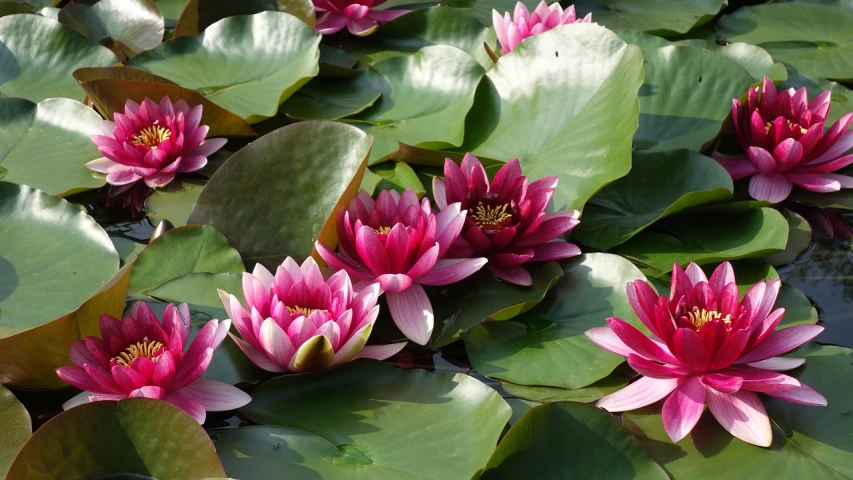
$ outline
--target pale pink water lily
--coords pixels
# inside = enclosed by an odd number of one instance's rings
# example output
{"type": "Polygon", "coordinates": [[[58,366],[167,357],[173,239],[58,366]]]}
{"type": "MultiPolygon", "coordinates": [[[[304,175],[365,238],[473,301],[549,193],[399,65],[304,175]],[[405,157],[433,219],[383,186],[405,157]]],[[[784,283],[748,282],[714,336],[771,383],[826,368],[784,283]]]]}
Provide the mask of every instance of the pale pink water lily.
{"type": "Polygon", "coordinates": [[[370,358],[383,360],[394,355],[405,346],[405,342],[387,345],[365,346],[379,311],[377,300],[381,293],[378,284],[366,285],[357,294],[346,271],[338,271],[325,280],[316,262],[310,256],[300,265],[288,256],[273,275],[264,266],[257,264],[252,273],[243,273],[243,295],[245,299],[245,308],[235,296],[219,290],[220,299],[243,339],[230,335],[248,358],[260,368],[272,372],[301,372],[330,369],[357,358],[370,358]]]}
{"type": "Polygon", "coordinates": [[[412,341],[422,345],[427,343],[433,330],[434,320],[432,305],[422,285],[439,286],[457,282],[475,273],[486,263],[486,258],[444,258],[460,234],[466,215],[458,202],[450,205],[435,215],[427,198],[419,201],[413,189],[406,189],[403,194],[387,190],[381,191],[376,200],[363,190],[351,200],[349,206],[340,210],[337,221],[337,233],[339,240],[339,254],[321,242],[316,243],[317,251],[331,268],[346,271],[356,281],[378,282],[386,297],[390,313],[401,332],[412,341]]]}
{"type": "Polygon", "coordinates": [[[207,164],[207,157],[222,148],[227,139],[205,139],[210,127],[200,124],[203,106],[190,107],[183,99],[173,104],[168,97],[163,97],[159,104],[147,98],[140,104],[128,99],[123,113],[114,113],[114,121],[102,120],[101,129],[104,135],[93,135],[92,139],[104,157],[85,164],[90,170],[106,174],[106,183],[118,186],[127,185],[142,180],[148,187],[155,188],[163,187],[172,181],[178,173],[196,172],[207,164]]]}
{"type": "Polygon", "coordinates": [[[732,116],[733,126],[738,142],[746,155],[734,156],[716,153],[712,156],[727,170],[734,180],[750,177],[749,194],[753,199],[777,203],[787,198],[795,185],[814,192],[831,192],[853,187],[853,178],[835,172],[853,163],[853,154],[847,154],[853,147],[853,130],[847,130],[853,119],[853,113],[846,113],[825,132],[830,103],[831,91],[825,91],[809,103],[806,87],[778,92],[772,81],[765,76],[762,86],[750,89],[746,106],[738,99],[733,99],[732,116]]]}
{"type": "Polygon", "coordinates": [[[623,320],[613,317],[606,319],[609,326],[590,329],[585,333],[594,343],[611,352],[626,357],[630,366],[642,376],[639,380],[599,401],[598,406],[612,412],[635,410],[668,397],[663,405],[662,417],[665,430],[673,441],[680,441],[694,428],[706,405],[722,427],[745,442],[765,447],[773,443],[770,422],[758,393],[805,405],[826,406],[826,398],[793,377],[780,373],[803,365],[804,359],[779,356],[800,346],[817,336],[824,328],[816,325],[801,325],[775,330],[783,317],[784,308],[772,310],[780,287],[779,279],[754,284],[740,302],[732,266],[727,262],[720,265],[709,280],[698,265],[691,263],[684,271],[677,265],[673,267],[670,296],[659,296],[649,284],[643,281],[629,282],[627,294],[634,311],[652,334],[648,336],[623,320]]]}
{"type": "Polygon", "coordinates": [[[531,14],[526,5],[519,1],[516,5],[513,17],[508,11],[502,15],[494,9],[492,14],[494,27],[503,53],[507,54],[516,48],[520,42],[526,38],[536,35],[560,25],[591,22],[591,13],[582,18],[577,18],[574,4],[563,10],[558,2],[548,5],[545,0],[542,0],[531,14]]]}
{"type": "Polygon", "coordinates": [[[57,368],[57,375],[67,383],[84,391],[64,404],[63,408],[68,409],[80,404],[97,401],[114,401],[126,398],[142,397],[167,401],[182,409],[200,423],[204,423],[207,411],[225,411],[239,408],[249,403],[250,396],[229,384],[200,377],[208,367],[215,351],[224,339],[230,327],[230,321],[211,320],[202,327],[193,340],[189,343],[190,323],[189,309],[186,304],[167,306],[161,323],[149,305],[144,302],[136,302],[131,308],[127,317],[122,322],[106,314],[100,317],[101,338],[90,336],[71,345],[70,358],[74,365],[57,368]]]}
{"type": "Polygon", "coordinates": [[[544,212],[557,186],[558,178],[552,175],[530,183],[522,174],[519,159],[513,159],[502,166],[490,182],[481,162],[474,155],[467,153],[459,165],[449,158],[444,161],[444,180],[434,176],[433,189],[435,201],[442,210],[450,204],[458,203],[468,212],[462,232],[449,253],[449,257],[488,257],[487,269],[496,276],[508,282],[524,286],[532,285],[532,277],[525,267],[527,263],[564,259],[581,254],[577,246],[559,238],[579,223],[580,212],[572,210],[549,213],[544,212]]]}
{"type": "Polygon", "coordinates": [[[409,10],[380,10],[374,9],[387,0],[313,0],[314,7],[318,14],[315,30],[320,34],[327,35],[335,33],[345,28],[352,34],[358,36],[364,36],[374,32],[380,23],[386,23],[409,12],[409,10]]]}

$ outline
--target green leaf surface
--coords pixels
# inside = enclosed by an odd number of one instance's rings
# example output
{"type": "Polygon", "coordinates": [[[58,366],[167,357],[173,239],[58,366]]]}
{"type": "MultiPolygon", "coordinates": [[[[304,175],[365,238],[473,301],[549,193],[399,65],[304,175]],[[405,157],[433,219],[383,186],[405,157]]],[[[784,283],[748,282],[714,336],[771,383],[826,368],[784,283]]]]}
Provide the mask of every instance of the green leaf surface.
{"type": "Polygon", "coordinates": [[[310,121],[287,126],[267,134],[237,152],[213,175],[200,195],[187,223],[212,225],[224,234],[242,255],[246,263],[260,262],[273,269],[288,256],[304,259],[312,253],[315,240],[320,239],[330,246],[336,245],[335,222],[338,210],[356,194],[363,174],[372,139],[359,130],[341,123],[321,121],[310,121]]]}
{"type": "Polygon", "coordinates": [[[84,164],[102,156],[90,138],[91,134],[100,134],[100,116],[91,109],[76,101],[62,98],[47,99],[37,104],[22,98],[0,98],[0,168],[4,169],[3,181],[28,185],[55,195],[66,195],[87,189],[97,188],[105,184],[103,178],[97,178],[84,164]]]}
{"type": "Polygon", "coordinates": [[[165,31],[163,16],[151,0],[101,0],[91,6],[80,3],[72,3],[64,7],[59,14],[60,23],[79,32],[94,42],[109,45],[113,42],[119,42],[133,52],[138,52],[155,48],[162,42],[165,31]]]}
{"type": "MultiPolygon", "coordinates": [[[[413,479],[468,480],[486,463],[510,414],[510,409],[495,391],[467,375],[445,373],[435,374],[421,370],[401,370],[373,360],[359,360],[330,371],[280,377],[263,384],[254,393],[252,402],[240,412],[255,422],[307,431],[326,440],[324,451],[336,448],[338,453],[322,462],[310,457],[301,465],[311,469],[317,478],[413,479]]],[[[267,456],[241,460],[241,450],[236,444],[234,449],[218,448],[231,476],[265,478],[260,472],[270,472],[267,456]]]]}
{"type": "Polygon", "coordinates": [[[313,28],[315,23],[315,14],[313,6],[310,0],[243,0],[239,1],[229,0],[183,0],[186,5],[181,14],[175,29],[175,36],[189,36],[198,35],[211,25],[224,18],[241,15],[250,15],[268,11],[279,11],[288,13],[298,18],[313,28]]]}
{"type": "Polygon", "coordinates": [[[22,97],[37,103],[52,97],[64,97],[82,99],[83,95],[70,73],[82,67],[109,66],[117,61],[115,55],[108,49],[92,42],[80,34],[62,25],[57,21],[37,15],[8,15],[0,18],[0,89],[4,96],[22,97]]]}
{"type": "Polygon", "coordinates": [[[377,85],[370,81],[367,74],[361,74],[349,77],[329,78],[317,77],[310,81],[284,103],[280,109],[289,116],[299,119],[326,119],[333,120],[357,114],[373,105],[381,97],[381,92],[377,85]]]}
{"type": "Polygon", "coordinates": [[[779,480],[800,479],[806,476],[811,479],[853,479],[853,438],[849,434],[853,426],[853,417],[849,414],[853,407],[853,383],[838,380],[853,375],[853,352],[848,349],[811,343],[790,354],[807,359],[805,365],[788,373],[824,395],[828,401],[828,407],[804,406],[766,397],[762,399],[772,420],[773,430],[773,444],[768,448],[756,447],[733,437],[719,426],[707,410],[689,437],[675,444],[670,441],[663,428],[658,408],[652,407],[622,415],[626,426],[635,435],[649,455],[666,469],[673,479],[712,478],[723,480],[749,478],[773,478],[779,480]]]}
{"type": "Polygon", "coordinates": [[[638,109],[637,92],[642,80],[642,56],[639,48],[625,43],[613,33],[597,25],[575,24],[559,27],[527,39],[516,49],[500,59],[481,85],[467,121],[465,143],[461,149],[483,157],[504,161],[519,157],[528,178],[559,175],[559,183],[554,198],[556,209],[581,208],[587,199],[606,184],[626,174],[630,170],[631,139],[637,127],[638,109]]]}
{"type": "Polygon", "coordinates": [[[660,466],[646,456],[639,444],[609,413],[593,406],[567,402],[544,404],[531,408],[512,427],[498,446],[480,478],[486,480],[527,478],[533,468],[537,478],[632,478],[668,480],[668,476],[660,466]]]}
{"type": "Polygon", "coordinates": [[[528,264],[534,283],[529,287],[522,287],[503,282],[487,272],[480,272],[461,282],[443,288],[439,296],[432,300],[436,322],[430,347],[438,348],[456,341],[465,329],[490,319],[506,320],[528,310],[543,300],[549,289],[563,277],[563,270],[556,261],[537,264],[528,264]]]}
{"type": "Polygon", "coordinates": [[[791,65],[803,73],[831,79],[853,79],[853,31],[849,27],[853,22],[853,11],[826,6],[789,3],[780,3],[741,8],[722,18],[716,25],[717,33],[728,40],[756,44],[767,50],[775,60],[791,65]]]}
{"type": "Polygon", "coordinates": [[[600,249],[608,249],[623,243],[658,220],[699,205],[731,198],[732,184],[730,175],[713,159],[688,150],[677,150],[668,152],[634,154],[632,169],[628,175],[608,185],[590,199],[585,207],[580,225],[572,231],[573,237],[585,244],[600,249]]]}
{"type": "Polygon", "coordinates": [[[626,386],[630,378],[615,372],[589,386],[576,389],[570,389],[548,386],[536,386],[522,385],[509,382],[501,381],[500,386],[508,393],[514,396],[538,402],[559,402],[566,401],[582,403],[589,403],[594,402],[626,386]]]}
{"type": "Polygon", "coordinates": [[[9,467],[20,449],[32,434],[32,425],[30,416],[26,409],[9,390],[0,385],[0,424],[2,424],[3,434],[0,438],[0,477],[5,478],[9,467]]]}
{"type": "Polygon", "coordinates": [[[215,23],[206,29],[203,35],[175,38],[164,43],[155,49],[137,55],[127,65],[159,75],[200,93],[216,104],[243,117],[252,123],[275,115],[279,105],[317,73],[319,53],[317,46],[321,37],[317,35],[304,23],[291,15],[280,12],[264,12],[249,16],[228,17],[215,23]]]}
{"type": "Polygon", "coordinates": [[[662,271],[668,271],[675,262],[685,266],[692,261],[698,264],[717,263],[727,260],[765,256],[784,249],[788,238],[788,223],[778,211],[770,208],[761,208],[734,213],[706,213],[675,216],[657,224],[655,229],[642,232],[620,246],[617,250],[621,255],[662,271]]]}
{"type": "Polygon", "coordinates": [[[755,80],[760,81],[766,76],[775,82],[785,81],[788,77],[787,70],[783,64],[775,62],[768,52],[759,46],[741,42],[730,43],[726,42],[720,43],[710,39],[689,39],[677,42],[678,45],[683,45],[706,49],[730,58],[739,64],[751,74],[755,80]]]}
{"type": "Polygon", "coordinates": [[[147,475],[154,478],[191,480],[226,476],[204,429],[191,417],[168,402],[142,398],[134,398],[113,402],[93,402],[76,407],[52,419],[38,430],[25,445],[10,469],[8,478],[23,479],[43,478],[60,479],[106,478],[112,474],[126,474],[147,475]]]}
{"type": "Polygon", "coordinates": [[[474,94],[483,73],[482,67],[466,53],[454,47],[440,45],[425,47],[413,55],[389,58],[376,63],[366,72],[369,80],[383,93],[375,104],[352,118],[351,122],[375,138],[369,161],[372,164],[385,159],[399,149],[399,143],[438,148],[458,146],[462,143],[466,116],[474,99],[474,94]]]}
{"type": "Polygon", "coordinates": [[[425,195],[426,191],[424,186],[417,174],[408,164],[400,162],[386,162],[370,167],[370,171],[380,178],[374,188],[374,192],[385,189],[391,190],[395,190],[401,193],[407,189],[412,189],[421,199],[425,195]]]}
{"type": "Polygon", "coordinates": [[[163,220],[168,220],[177,227],[186,225],[190,214],[206,182],[199,179],[188,179],[170,183],[164,188],[155,190],[146,202],[146,213],[155,226],[163,220]]]}
{"type": "Polygon", "coordinates": [[[512,383],[535,386],[549,386],[573,389],[584,387],[608,376],[625,359],[602,349],[591,342],[583,333],[588,329],[605,325],[606,318],[615,316],[644,329],[630,306],[625,291],[628,282],[644,278],[638,269],[626,259],[615,255],[600,253],[593,253],[567,260],[563,265],[564,279],[554,286],[545,300],[525,314],[508,321],[482,323],[467,330],[462,336],[472,365],[478,373],[512,383]]]}
{"type": "Polygon", "coordinates": [[[128,287],[128,293],[145,298],[148,292],[173,279],[195,273],[241,273],[245,270],[239,254],[222,234],[212,227],[201,225],[191,225],[170,230],[150,243],[137,257],[132,270],[128,287]]]}
{"type": "Polygon", "coordinates": [[[790,210],[784,209],[780,212],[784,215],[789,225],[789,236],[784,250],[766,257],[763,259],[774,266],[782,266],[793,262],[811,245],[813,237],[812,230],[805,218],[790,210]]]}
{"type": "Polygon", "coordinates": [[[181,15],[189,0],[152,0],[155,5],[157,6],[164,18],[165,25],[166,29],[174,29],[177,23],[178,19],[181,15]]]}
{"type": "Polygon", "coordinates": [[[600,0],[609,10],[600,11],[596,10],[592,12],[592,20],[611,29],[617,29],[647,31],[663,34],[685,33],[706,22],[719,12],[727,4],[726,0],[600,0]]]}

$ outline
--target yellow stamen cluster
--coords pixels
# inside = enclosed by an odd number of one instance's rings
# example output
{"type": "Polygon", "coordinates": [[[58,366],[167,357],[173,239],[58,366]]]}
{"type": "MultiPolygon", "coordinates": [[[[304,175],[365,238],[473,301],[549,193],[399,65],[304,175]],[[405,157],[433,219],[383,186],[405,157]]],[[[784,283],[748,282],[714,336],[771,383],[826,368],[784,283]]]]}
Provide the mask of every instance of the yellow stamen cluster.
{"type": "Polygon", "coordinates": [[[161,342],[151,341],[150,342],[146,336],[141,342],[131,345],[113,359],[120,365],[129,366],[133,359],[140,357],[145,357],[153,361],[157,360],[162,352],[164,346],[161,342]]]}
{"type": "Polygon", "coordinates": [[[470,215],[474,221],[481,229],[490,230],[499,230],[503,228],[512,221],[512,215],[507,213],[508,205],[504,204],[496,207],[485,205],[481,201],[470,215]]]}
{"type": "Polygon", "coordinates": [[[374,228],[374,231],[378,234],[382,234],[389,235],[391,230],[391,227],[386,226],[382,226],[380,227],[374,228]]]}
{"type": "Polygon", "coordinates": [[[725,323],[727,328],[731,328],[731,318],[729,314],[723,317],[721,313],[712,310],[700,309],[697,307],[693,307],[693,310],[687,313],[688,319],[697,331],[706,323],[713,320],[721,320],[725,323]]]}
{"type": "Polygon", "coordinates": [[[148,147],[154,149],[161,143],[171,137],[172,133],[168,128],[156,125],[152,125],[142,130],[137,134],[133,138],[132,144],[138,146],[143,145],[148,147]]]}
{"type": "Polygon", "coordinates": [[[290,315],[300,314],[306,317],[313,313],[317,311],[321,311],[326,312],[326,310],[308,308],[296,306],[290,307],[292,306],[286,306],[287,310],[290,315]]]}
{"type": "MultiPolygon", "coordinates": [[[[789,128],[793,129],[795,128],[799,128],[800,132],[803,134],[807,133],[808,129],[801,126],[797,124],[792,122],[791,120],[787,120],[787,121],[789,128]]],[[[766,122],[765,125],[765,131],[768,135],[772,125],[772,122],[766,122]]]]}

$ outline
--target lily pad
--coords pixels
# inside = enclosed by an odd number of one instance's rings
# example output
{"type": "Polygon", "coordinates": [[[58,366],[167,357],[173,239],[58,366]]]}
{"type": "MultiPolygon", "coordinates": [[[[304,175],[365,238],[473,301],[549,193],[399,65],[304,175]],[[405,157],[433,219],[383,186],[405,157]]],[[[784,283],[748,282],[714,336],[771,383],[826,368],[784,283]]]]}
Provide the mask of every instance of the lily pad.
{"type": "MultiPolygon", "coordinates": [[[[255,422],[307,431],[326,440],[325,452],[337,448],[336,462],[314,462],[301,466],[315,469],[314,473],[323,478],[351,478],[358,474],[370,479],[469,479],[486,463],[510,414],[510,408],[493,389],[466,375],[445,373],[435,374],[421,370],[402,370],[373,360],[359,360],[330,371],[279,377],[261,385],[254,393],[252,402],[240,412],[255,422]]],[[[220,446],[220,454],[229,467],[238,465],[240,448],[228,451],[220,446]]],[[[262,469],[269,459],[261,457],[252,462],[244,461],[244,468],[262,469]]],[[[241,476],[253,471],[240,469],[241,476]]],[[[229,469],[229,474],[238,475],[229,469]]]]}
{"type": "Polygon", "coordinates": [[[64,196],[84,190],[104,186],[104,179],[95,177],[85,166],[86,162],[102,157],[89,136],[101,133],[99,128],[101,117],[91,109],[76,101],[62,98],[47,99],[37,104],[23,98],[0,98],[0,169],[4,170],[3,181],[25,184],[52,194],[64,196]]]}
{"type": "Polygon", "coordinates": [[[211,25],[224,18],[241,15],[250,15],[268,11],[281,11],[295,16],[313,28],[315,24],[315,14],[313,5],[310,0],[244,0],[238,1],[224,0],[185,0],[186,5],[181,14],[174,32],[174,36],[191,36],[198,35],[211,25]]]}
{"type": "Polygon", "coordinates": [[[617,249],[620,254],[661,271],[668,271],[674,263],[685,265],[691,262],[702,264],[745,258],[762,257],[785,249],[788,236],[788,223],[778,211],[770,208],[758,208],[735,213],[717,213],[689,214],[672,217],[657,224],[654,231],[648,230],[636,235],[617,249]]]}
{"type": "Polygon", "coordinates": [[[37,103],[52,97],[64,97],[81,99],[82,95],[70,73],[81,67],[108,66],[118,61],[115,56],[109,49],[96,44],[77,32],[62,25],[57,21],[37,15],[9,15],[0,18],[0,88],[5,96],[21,97],[37,103]]]}
{"type": "Polygon", "coordinates": [[[187,224],[187,220],[201,192],[206,184],[203,180],[195,179],[189,179],[171,183],[164,188],[155,190],[151,197],[146,202],[146,212],[154,225],[163,220],[168,220],[174,225],[179,227],[187,224]]]}
{"type": "Polygon", "coordinates": [[[677,150],[672,152],[649,153],[635,153],[631,173],[607,186],[590,199],[585,208],[580,225],[572,231],[573,237],[585,244],[600,249],[608,249],[623,243],[658,220],[696,206],[730,198],[733,189],[730,175],[715,160],[688,150],[677,150]]]}
{"type": "Polygon", "coordinates": [[[501,381],[500,386],[508,393],[514,396],[538,402],[559,402],[566,401],[582,403],[589,403],[594,402],[626,386],[630,378],[615,371],[606,377],[588,386],[577,389],[567,389],[558,387],[521,385],[509,382],[501,381]]]}
{"type": "Polygon", "coordinates": [[[326,119],[333,120],[357,114],[373,105],[380,97],[381,91],[374,83],[370,81],[367,74],[360,74],[355,76],[336,78],[324,78],[318,77],[311,80],[283,104],[280,109],[289,116],[298,119],[326,119]]]}
{"type": "Polygon", "coordinates": [[[153,241],[137,256],[130,278],[128,290],[131,295],[145,297],[150,291],[171,280],[193,273],[241,273],[245,270],[241,257],[222,234],[212,227],[200,225],[193,225],[173,229],[153,241]]]}
{"type": "Polygon", "coordinates": [[[3,436],[0,442],[0,477],[5,478],[9,467],[20,449],[32,434],[32,425],[29,414],[26,409],[9,390],[0,385],[0,422],[3,426],[3,436]]]}
{"type": "Polygon", "coordinates": [[[356,194],[366,167],[366,161],[372,139],[357,128],[340,123],[323,121],[309,121],[287,126],[265,135],[237,152],[213,175],[200,195],[187,223],[212,225],[225,235],[241,254],[248,266],[258,261],[273,269],[288,256],[304,258],[312,254],[315,240],[319,239],[331,247],[337,244],[335,221],[338,211],[356,194]]]}
{"type": "Polygon", "coordinates": [[[527,313],[507,321],[482,323],[466,330],[462,336],[472,365],[478,373],[505,381],[529,386],[547,386],[576,389],[589,385],[608,376],[625,359],[595,346],[583,333],[590,328],[605,325],[606,318],[615,316],[643,329],[628,301],[625,291],[627,282],[645,278],[635,266],[622,257],[604,253],[592,253],[563,263],[564,279],[554,286],[543,301],[527,313]]]}
{"type": "Polygon", "coordinates": [[[130,50],[122,52],[131,54],[154,48],[162,42],[165,31],[163,16],[151,0],[101,0],[91,6],[80,3],[72,3],[64,7],[59,14],[59,22],[79,32],[94,42],[110,47],[117,42],[130,50]]]}
{"type": "Polygon", "coordinates": [[[778,3],[741,8],[720,20],[716,26],[717,33],[728,40],[756,44],[767,50],[776,60],[791,65],[800,71],[819,77],[835,79],[853,79],[853,31],[848,27],[853,21],[853,11],[820,5],[789,3],[778,3]]]}
{"type": "Polygon", "coordinates": [[[793,262],[811,245],[813,237],[811,227],[805,218],[790,210],[784,209],[782,212],[789,224],[789,234],[785,249],[781,252],[767,256],[764,260],[774,266],[782,266],[793,262]]]}
{"type": "Polygon", "coordinates": [[[215,23],[206,29],[203,35],[173,38],[155,49],[136,56],[127,64],[166,78],[183,86],[197,91],[218,105],[241,116],[251,123],[275,116],[278,106],[318,72],[319,51],[317,47],[321,37],[315,34],[309,26],[291,15],[280,12],[263,12],[254,15],[229,17],[215,23]]]}
{"type": "Polygon", "coordinates": [[[637,127],[638,109],[637,92],[643,79],[641,50],[636,46],[628,45],[612,32],[597,25],[575,24],[559,27],[527,39],[516,49],[499,60],[478,89],[477,98],[467,119],[465,143],[460,150],[471,151],[479,156],[504,161],[519,157],[527,177],[536,178],[557,174],[560,180],[554,198],[556,209],[581,208],[592,195],[606,184],[628,173],[631,161],[631,138],[637,127]]]}
{"type": "Polygon", "coordinates": [[[444,288],[438,297],[434,298],[432,302],[435,310],[436,325],[430,345],[431,348],[438,348],[457,340],[464,330],[474,325],[496,318],[503,320],[513,317],[531,308],[543,300],[551,287],[563,277],[563,270],[557,262],[549,262],[540,264],[533,264],[530,268],[533,284],[529,287],[521,287],[504,282],[485,272],[480,272],[463,281],[444,288]]]}
{"type": "Polygon", "coordinates": [[[666,35],[685,33],[710,20],[727,4],[726,0],[598,0],[610,10],[594,10],[592,20],[611,29],[637,30],[666,35]]]}
{"type": "Polygon", "coordinates": [[[760,81],[766,76],[775,82],[785,81],[788,77],[788,72],[783,64],[775,62],[768,52],[759,46],[741,42],[729,42],[721,43],[708,39],[688,39],[677,42],[678,45],[690,46],[709,50],[727,57],[738,63],[752,75],[755,80],[760,81]]]}
{"type": "Polygon", "coordinates": [[[722,480],[748,478],[801,479],[804,471],[813,479],[840,479],[853,477],[853,439],[849,434],[853,426],[853,418],[848,414],[853,408],[853,383],[838,380],[853,375],[853,352],[848,349],[811,343],[792,353],[792,356],[807,358],[805,365],[789,373],[825,396],[828,402],[828,407],[813,407],[794,404],[766,397],[762,399],[772,420],[773,432],[773,444],[768,448],[756,447],[733,437],[720,426],[707,410],[689,437],[675,444],[670,441],[663,428],[658,408],[651,407],[640,411],[623,414],[622,418],[626,426],[639,440],[647,454],[664,467],[674,479],[702,478],[709,477],[722,480]]]}
{"type": "Polygon", "coordinates": [[[104,478],[112,474],[127,474],[146,475],[157,478],[177,478],[191,480],[226,476],[204,429],[183,411],[167,402],[143,398],[134,398],[113,402],[97,402],[80,405],[52,419],[39,429],[24,446],[9,471],[9,478],[104,478]]]}
{"type": "Polygon", "coordinates": [[[495,479],[516,479],[528,477],[534,465],[537,478],[634,478],[667,480],[669,478],[662,468],[646,456],[639,444],[609,413],[593,406],[561,401],[533,407],[520,418],[501,441],[485,468],[480,478],[484,480],[495,479]]]}
{"type": "Polygon", "coordinates": [[[370,157],[371,164],[384,160],[399,149],[399,143],[417,146],[428,146],[438,148],[458,146],[462,143],[466,116],[474,99],[474,94],[483,73],[482,67],[465,52],[451,46],[440,45],[425,47],[412,56],[387,58],[374,64],[366,73],[369,80],[383,93],[374,105],[348,120],[375,138],[370,157]]]}
{"type": "Polygon", "coordinates": [[[372,166],[369,170],[379,178],[372,191],[377,191],[385,189],[391,190],[395,190],[401,193],[407,189],[412,189],[421,199],[425,195],[426,191],[424,186],[417,174],[408,164],[400,162],[387,162],[372,166]]]}

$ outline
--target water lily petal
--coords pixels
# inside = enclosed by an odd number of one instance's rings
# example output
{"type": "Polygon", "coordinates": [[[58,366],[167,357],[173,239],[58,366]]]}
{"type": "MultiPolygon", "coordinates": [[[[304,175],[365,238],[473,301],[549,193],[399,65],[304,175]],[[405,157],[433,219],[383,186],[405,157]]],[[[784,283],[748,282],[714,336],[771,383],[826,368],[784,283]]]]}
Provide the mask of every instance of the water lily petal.
{"type": "Polygon", "coordinates": [[[656,402],[670,394],[679,384],[679,379],[658,379],[646,377],[641,378],[618,391],[604,397],[595,404],[597,406],[611,412],[620,412],[638,409],[656,402]]]}
{"type": "Polygon", "coordinates": [[[438,260],[430,271],[418,279],[417,282],[425,285],[438,286],[445,285],[458,282],[470,276],[478,271],[487,263],[487,259],[483,258],[471,258],[469,259],[446,259],[438,260]]]}
{"type": "Polygon", "coordinates": [[[805,363],[805,358],[777,357],[773,357],[767,359],[755,362],[746,363],[746,365],[763,370],[782,371],[787,371],[799,367],[805,363]]]}
{"type": "Polygon", "coordinates": [[[700,418],[704,410],[706,394],[706,388],[697,376],[684,377],[677,387],[663,404],[662,413],[662,419],[666,432],[673,442],[678,442],[690,433],[700,418]]]}
{"type": "Polygon", "coordinates": [[[740,364],[756,362],[762,360],[782,354],[792,350],[813,339],[823,331],[824,327],[816,325],[799,325],[796,326],[774,331],[761,343],[745,355],[738,359],[735,363],[740,364]]]}
{"type": "Polygon", "coordinates": [[[385,294],[389,310],[396,325],[405,336],[417,344],[424,345],[429,341],[434,325],[434,318],[432,306],[423,288],[417,282],[409,288],[399,292],[390,292],[385,294]]]}
{"type": "Polygon", "coordinates": [[[719,392],[709,388],[706,392],[706,398],[710,411],[724,429],[745,442],[764,447],[769,447],[772,442],[772,432],[768,416],[757,394],[742,390],[731,394],[719,392]]]}
{"type": "Polygon", "coordinates": [[[170,403],[181,409],[195,419],[199,424],[203,424],[206,418],[206,412],[204,406],[197,400],[178,394],[172,393],[166,396],[165,400],[170,403]]]}
{"type": "Polygon", "coordinates": [[[369,358],[379,360],[384,360],[397,354],[406,346],[407,342],[402,342],[398,343],[381,345],[369,345],[364,347],[356,354],[354,358],[369,358]]]}
{"type": "Polygon", "coordinates": [[[174,394],[191,398],[201,403],[206,411],[228,411],[243,407],[251,401],[251,397],[241,390],[231,385],[222,382],[200,378],[180,389],[174,392],[174,394]]]}

